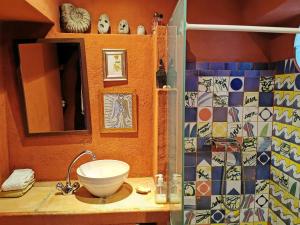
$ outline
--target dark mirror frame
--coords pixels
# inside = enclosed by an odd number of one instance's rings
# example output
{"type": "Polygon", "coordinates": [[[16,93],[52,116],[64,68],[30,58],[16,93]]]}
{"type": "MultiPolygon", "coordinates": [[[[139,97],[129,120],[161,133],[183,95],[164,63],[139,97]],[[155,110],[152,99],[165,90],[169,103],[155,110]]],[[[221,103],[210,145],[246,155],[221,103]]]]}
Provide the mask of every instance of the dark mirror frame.
{"type": "Polygon", "coordinates": [[[20,109],[22,116],[23,123],[25,136],[29,137],[38,136],[60,135],[71,134],[91,134],[92,130],[91,122],[90,107],[88,84],[87,72],[86,65],[86,57],[85,50],[84,39],[80,38],[49,38],[51,39],[23,40],[14,40],[14,50],[16,67],[17,73],[18,91],[19,95],[20,109]],[[20,57],[18,47],[19,44],[24,44],[28,43],[58,43],[56,44],[63,43],[78,43],[80,51],[80,61],[81,81],[83,88],[83,94],[85,113],[85,119],[86,129],[82,130],[73,130],[46,132],[34,133],[30,133],[28,125],[27,112],[26,108],[24,91],[21,73],[20,64],[20,57]]]}

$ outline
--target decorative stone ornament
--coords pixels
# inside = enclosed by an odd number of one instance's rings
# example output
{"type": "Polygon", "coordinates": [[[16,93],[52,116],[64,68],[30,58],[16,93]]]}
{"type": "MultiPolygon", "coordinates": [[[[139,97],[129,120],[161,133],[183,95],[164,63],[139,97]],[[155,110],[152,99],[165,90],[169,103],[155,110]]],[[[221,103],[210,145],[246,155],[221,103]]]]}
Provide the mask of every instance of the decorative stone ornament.
{"type": "Polygon", "coordinates": [[[101,34],[107,34],[110,28],[110,20],[108,15],[106,14],[101,14],[98,21],[98,32],[101,34]]]}
{"type": "Polygon", "coordinates": [[[90,15],[88,11],[82,8],[77,8],[73,5],[69,3],[65,3],[60,6],[61,14],[61,22],[62,30],[66,32],[73,33],[83,33],[89,30],[91,23],[91,19],[90,15]]]}
{"type": "Polygon", "coordinates": [[[140,35],[145,35],[145,27],[142,25],[138,25],[137,30],[137,34],[140,35]]]}
{"type": "Polygon", "coordinates": [[[119,22],[118,31],[120,34],[128,34],[129,32],[129,25],[127,21],[128,20],[123,19],[119,22]]]}

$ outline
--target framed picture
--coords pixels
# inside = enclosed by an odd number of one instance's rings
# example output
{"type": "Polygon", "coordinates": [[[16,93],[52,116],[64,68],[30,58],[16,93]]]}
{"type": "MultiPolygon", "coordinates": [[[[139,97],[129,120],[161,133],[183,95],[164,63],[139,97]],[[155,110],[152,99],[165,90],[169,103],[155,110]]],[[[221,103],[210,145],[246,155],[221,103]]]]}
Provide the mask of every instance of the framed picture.
{"type": "Polygon", "coordinates": [[[104,81],[126,81],[127,79],[126,57],[126,50],[122,49],[103,49],[103,55],[104,77],[104,81]]]}
{"type": "Polygon", "coordinates": [[[137,132],[137,103],[135,90],[131,89],[106,89],[101,92],[100,97],[101,111],[102,115],[101,122],[101,133],[112,133],[133,132],[137,132]]]}

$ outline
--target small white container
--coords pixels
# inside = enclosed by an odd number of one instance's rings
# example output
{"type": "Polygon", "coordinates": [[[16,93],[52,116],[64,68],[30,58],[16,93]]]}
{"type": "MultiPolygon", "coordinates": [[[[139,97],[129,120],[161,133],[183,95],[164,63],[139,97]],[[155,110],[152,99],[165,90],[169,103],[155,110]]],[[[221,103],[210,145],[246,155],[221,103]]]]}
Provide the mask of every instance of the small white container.
{"type": "Polygon", "coordinates": [[[155,198],[155,202],[158,204],[162,204],[167,203],[167,196],[166,189],[166,185],[163,179],[163,175],[162,174],[158,174],[154,177],[157,177],[156,186],[155,198]]]}
{"type": "Polygon", "coordinates": [[[181,175],[179,174],[174,173],[172,177],[171,183],[170,183],[169,200],[170,203],[177,204],[181,202],[181,189],[182,191],[181,184],[181,175]]]}

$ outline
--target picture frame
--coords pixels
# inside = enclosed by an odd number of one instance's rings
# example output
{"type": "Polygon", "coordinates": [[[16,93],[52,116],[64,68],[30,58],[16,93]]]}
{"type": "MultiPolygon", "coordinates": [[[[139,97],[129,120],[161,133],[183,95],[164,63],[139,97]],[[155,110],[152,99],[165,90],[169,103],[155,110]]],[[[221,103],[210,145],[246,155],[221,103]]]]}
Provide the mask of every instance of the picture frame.
{"type": "Polygon", "coordinates": [[[124,49],[104,49],[102,50],[103,58],[103,73],[104,81],[127,81],[127,51],[124,49]]]}
{"type": "Polygon", "coordinates": [[[100,92],[100,96],[101,118],[101,133],[118,133],[137,132],[137,97],[135,89],[130,89],[126,88],[120,89],[112,88],[114,89],[105,89],[100,92]]]}

